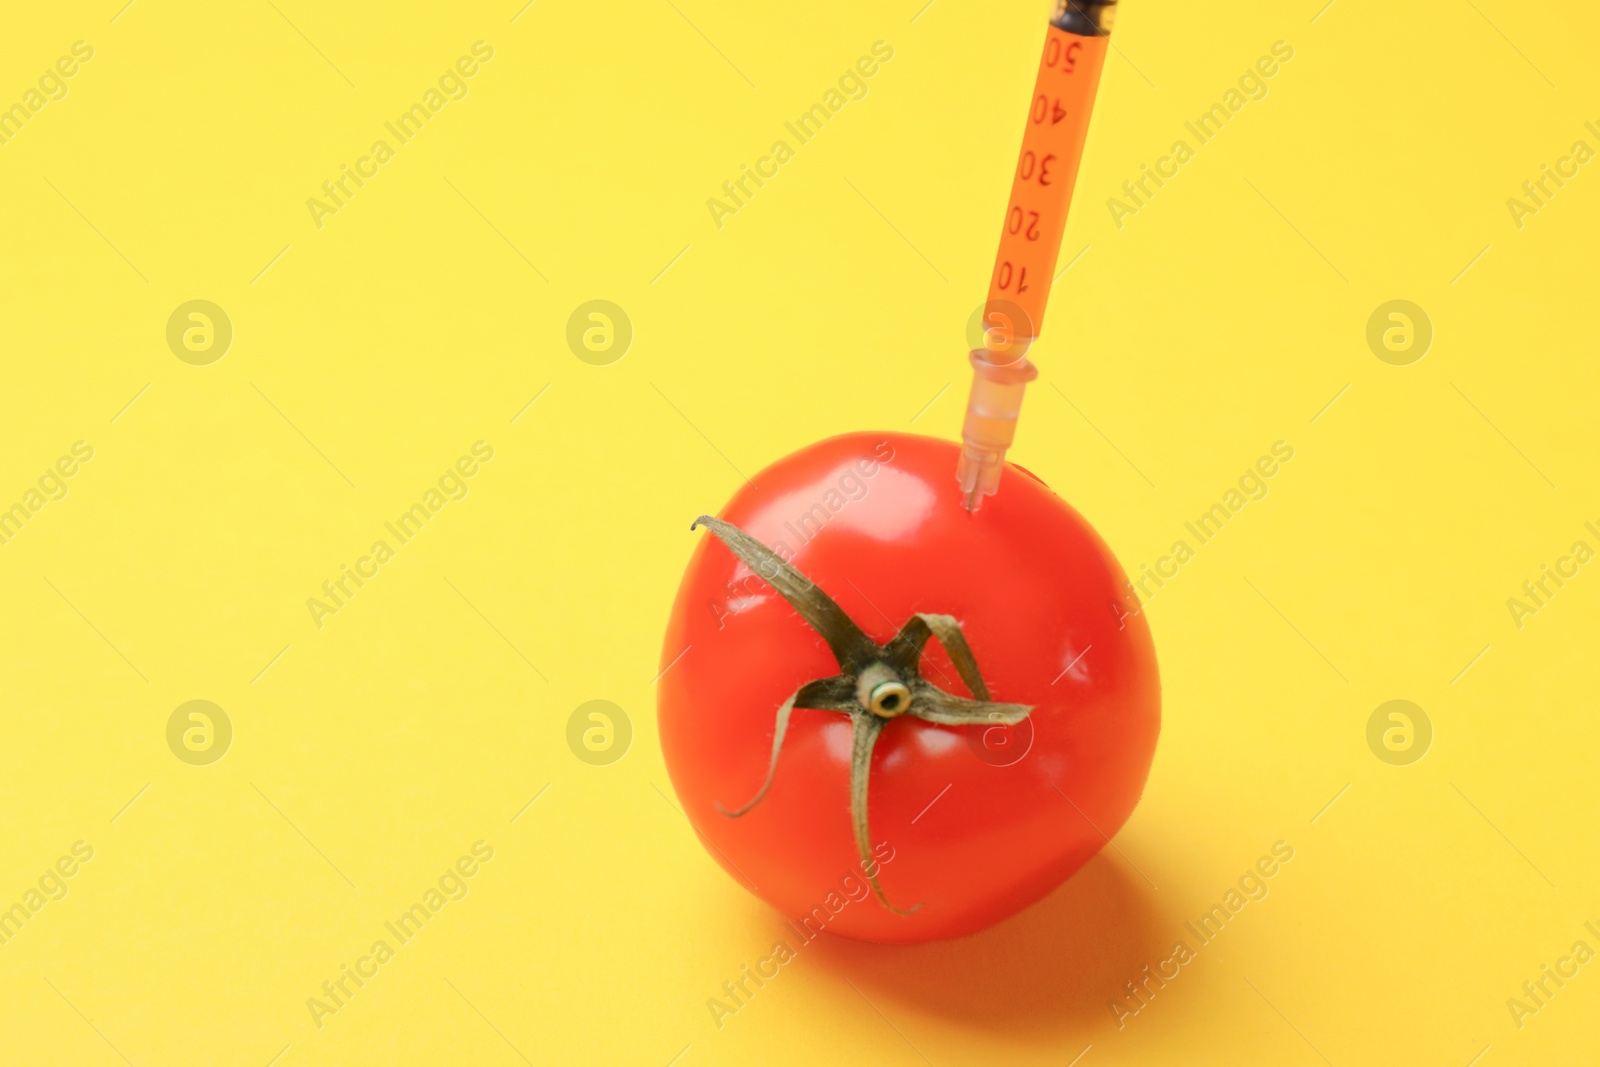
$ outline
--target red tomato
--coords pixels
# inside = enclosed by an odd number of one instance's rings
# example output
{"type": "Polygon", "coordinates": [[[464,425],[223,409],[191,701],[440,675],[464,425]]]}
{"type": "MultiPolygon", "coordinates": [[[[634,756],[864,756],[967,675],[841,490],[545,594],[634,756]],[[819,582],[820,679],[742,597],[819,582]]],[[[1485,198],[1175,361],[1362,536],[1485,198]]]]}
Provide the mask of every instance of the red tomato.
{"type": "MultiPolygon", "coordinates": [[[[889,944],[949,938],[977,931],[1043,898],[1103,847],[1128,818],[1141,794],[1159,731],[1159,681],[1149,629],[1111,552],[1085,520],[1040,481],[1014,465],[976,514],[965,511],[954,475],[959,447],[944,440],[901,434],[851,434],[821,442],[772,464],[734,497],[721,517],[783,557],[827,594],[876,646],[886,646],[916,612],[954,616],[993,700],[1033,706],[1017,725],[945,725],[906,714],[875,721],[864,709],[794,707],[769,790],[741,816],[728,815],[754,797],[768,774],[778,709],[806,683],[841,676],[841,663],[805,617],[712,532],[702,532],[680,587],[663,647],[658,706],[660,739],[675,791],[714,858],[736,879],[806,927],[889,944]],[[852,819],[852,740],[858,718],[877,731],[866,778],[871,858],[863,866],[852,819]],[[876,875],[884,899],[872,894],[866,875],[876,875]]],[[[973,697],[949,651],[934,638],[921,656],[921,676],[952,695],[973,697]]]]}

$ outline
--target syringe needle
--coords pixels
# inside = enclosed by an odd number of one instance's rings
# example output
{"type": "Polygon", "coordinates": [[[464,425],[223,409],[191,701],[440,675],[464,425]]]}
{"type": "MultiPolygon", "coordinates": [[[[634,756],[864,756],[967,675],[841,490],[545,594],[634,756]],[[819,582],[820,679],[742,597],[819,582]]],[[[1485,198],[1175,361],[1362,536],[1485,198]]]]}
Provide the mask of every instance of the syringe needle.
{"type": "Polygon", "coordinates": [[[1006,452],[1011,446],[1026,384],[1037,377],[1037,369],[1024,356],[997,350],[997,345],[972,351],[969,357],[974,373],[962,434],[963,444],[956,477],[967,496],[967,511],[976,511],[983,495],[993,495],[997,490],[1006,452]]]}
{"type": "Polygon", "coordinates": [[[1056,0],[1042,58],[984,315],[985,347],[971,353],[974,376],[962,433],[963,445],[957,473],[969,513],[976,510],[985,495],[994,495],[1013,436],[1026,384],[1038,376],[1026,353],[1039,334],[1110,33],[1116,0],[1056,0]]]}

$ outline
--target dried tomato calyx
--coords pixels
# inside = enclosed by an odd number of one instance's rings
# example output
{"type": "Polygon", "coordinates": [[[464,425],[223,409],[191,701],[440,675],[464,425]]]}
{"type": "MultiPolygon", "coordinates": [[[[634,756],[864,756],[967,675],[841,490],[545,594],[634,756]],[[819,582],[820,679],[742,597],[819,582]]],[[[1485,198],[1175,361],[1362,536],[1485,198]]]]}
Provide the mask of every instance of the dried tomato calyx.
{"type": "Polygon", "coordinates": [[[855,841],[863,871],[882,905],[907,916],[922,905],[903,910],[889,902],[877,880],[877,865],[871,855],[868,815],[869,778],[872,752],[879,735],[892,719],[907,715],[943,725],[1008,725],[1022,721],[1034,706],[993,701],[957,619],[949,615],[915,613],[887,645],[877,645],[819,586],[757,539],[730,523],[702,514],[690,528],[704,525],[738,558],[775,589],[828,644],[841,673],[805,684],[787,699],[777,711],[771,756],[765,781],[749,801],[734,811],[718,806],[724,815],[737,818],[752,809],[771,788],[792,710],[796,707],[834,711],[849,715],[853,724],[850,805],[855,841]],[[950,693],[921,676],[922,653],[930,637],[938,640],[975,700],[950,693]]]}

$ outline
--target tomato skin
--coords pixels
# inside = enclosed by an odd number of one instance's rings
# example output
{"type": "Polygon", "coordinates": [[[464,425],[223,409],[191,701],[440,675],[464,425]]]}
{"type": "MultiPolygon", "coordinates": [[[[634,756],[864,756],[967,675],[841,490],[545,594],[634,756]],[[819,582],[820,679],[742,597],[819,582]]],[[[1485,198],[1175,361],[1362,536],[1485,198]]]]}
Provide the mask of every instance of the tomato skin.
{"type": "MultiPolygon", "coordinates": [[[[1024,756],[995,756],[982,727],[942,726],[904,715],[888,723],[873,754],[869,794],[869,827],[881,864],[878,877],[891,903],[916,913],[898,915],[865,892],[849,816],[851,719],[838,712],[795,708],[771,790],[738,819],[720,813],[749,801],[767,774],[777,707],[802,684],[840,673],[825,643],[782,598],[711,535],[702,531],[680,587],[663,646],[661,667],[683,656],[658,682],[659,732],[667,767],[685,812],[724,869],[786,915],[846,936],[889,944],[953,938],[985,928],[1044,897],[1098,851],[1131,814],[1146,780],[1159,730],[1159,681],[1149,629],[1110,550],[1083,518],[1035,477],[1013,466],[976,514],[966,513],[954,475],[959,447],[941,439],[894,433],[858,433],[828,439],[778,461],[738,492],[720,516],[775,549],[831,596],[875,642],[886,643],[915,611],[957,617],[994,700],[1036,705],[1026,722],[1006,729],[1017,746],[1031,723],[1032,741],[1024,756]]],[[[943,688],[967,696],[942,650],[930,641],[922,673],[943,688]]]]}

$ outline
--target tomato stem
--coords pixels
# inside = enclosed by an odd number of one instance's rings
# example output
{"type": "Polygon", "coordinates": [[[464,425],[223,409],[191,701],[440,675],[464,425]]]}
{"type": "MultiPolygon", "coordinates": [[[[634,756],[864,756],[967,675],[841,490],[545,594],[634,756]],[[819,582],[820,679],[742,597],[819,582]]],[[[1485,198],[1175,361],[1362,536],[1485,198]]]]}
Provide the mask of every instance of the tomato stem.
{"type": "Polygon", "coordinates": [[[827,643],[840,669],[840,674],[806,683],[778,708],[768,771],[762,786],[748,802],[735,810],[717,806],[724,816],[740,817],[755,807],[771,787],[794,707],[841,712],[853,720],[850,803],[853,834],[862,868],[880,903],[899,914],[909,915],[922,905],[903,910],[890,902],[877,880],[878,866],[871,855],[868,809],[871,757],[877,739],[890,722],[905,715],[946,726],[1015,724],[1029,715],[1032,705],[993,702],[958,620],[948,615],[919,613],[912,616],[887,645],[878,645],[819,586],[757,539],[729,523],[702,514],[691,527],[706,526],[728,550],[778,592],[827,643]],[[921,676],[921,656],[929,638],[937,638],[975,700],[947,692],[921,676]]]}

